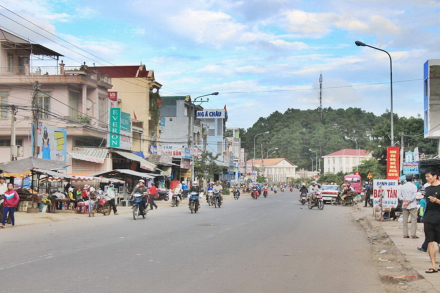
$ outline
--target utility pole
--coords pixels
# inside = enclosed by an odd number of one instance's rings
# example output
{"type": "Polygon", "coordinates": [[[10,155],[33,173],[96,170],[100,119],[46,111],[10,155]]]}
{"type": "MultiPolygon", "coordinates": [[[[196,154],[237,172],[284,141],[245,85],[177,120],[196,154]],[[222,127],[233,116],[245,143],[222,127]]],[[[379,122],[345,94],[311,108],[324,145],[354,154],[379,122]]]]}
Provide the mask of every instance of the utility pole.
{"type": "Polygon", "coordinates": [[[33,86],[32,106],[33,116],[33,150],[32,154],[34,158],[38,156],[38,128],[39,118],[38,99],[38,95],[40,85],[38,81],[36,81],[33,86]]]}
{"type": "Polygon", "coordinates": [[[320,98],[319,96],[320,102],[320,115],[322,121],[323,115],[322,110],[323,112],[322,105],[322,74],[321,72],[319,80],[320,86],[320,98]]]}
{"type": "Polygon", "coordinates": [[[15,123],[17,111],[17,107],[14,105],[12,105],[11,108],[11,141],[10,146],[11,144],[10,157],[10,161],[15,161],[17,158],[16,137],[16,127],[15,123]]]}
{"type": "Polygon", "coordinates": [[[400,148],[401,153],[399,154],[401,154],[400,167],[400,172],[402,176],[403,174],[403,158],[405,158],[404,147],[404,134],[405,133],[401,132],[401,150],[400,148]]]}

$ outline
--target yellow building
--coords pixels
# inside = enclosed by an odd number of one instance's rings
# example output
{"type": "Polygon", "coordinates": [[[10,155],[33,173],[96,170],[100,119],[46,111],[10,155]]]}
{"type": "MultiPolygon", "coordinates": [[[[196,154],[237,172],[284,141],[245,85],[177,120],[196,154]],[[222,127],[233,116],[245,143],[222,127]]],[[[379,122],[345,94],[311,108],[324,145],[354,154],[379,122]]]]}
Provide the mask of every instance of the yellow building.
{"type": "Polygon", "coordinates": [[[159,138],[159,133],[158,128],[160,99],[159,92],[162,85],[155,81],[154,70],[146,70],[145,65],[135,66],[114,66],[94,67],[92,68],[109,75],[112,79],[113,88],[109,94],[115,96],[115,101],[111,101],[116,107],[120,107],[121,111],[131,115],[132,125],[132,151],[137,152],[141,151],[148,157],[150,145],[156,145],[159,138]]]}

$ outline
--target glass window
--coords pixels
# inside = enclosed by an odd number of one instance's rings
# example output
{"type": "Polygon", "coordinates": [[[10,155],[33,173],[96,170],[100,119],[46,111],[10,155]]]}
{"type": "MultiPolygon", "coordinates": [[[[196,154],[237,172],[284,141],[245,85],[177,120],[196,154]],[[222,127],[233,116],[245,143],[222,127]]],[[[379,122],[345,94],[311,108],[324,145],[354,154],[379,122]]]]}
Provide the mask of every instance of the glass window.
{"type": "Polygon", "coordinates": [[[8,105],[8,92],[0,92],[0,100],[1,114],[0,119],[3,120],[7,119],[8,117],[8,110],[9,108],[5,105],[8,105]]]}
{"type": "Polygon", "coordinates": [[[13,55],[11,54],[7,54],[7,60],[8,70],[9,72],[13,72],[13,55]]]}
{"type": "Polygon", "coordinates": [[[38,98],[39,118],[41,119],[49,119],[50,115],[50,100],[51,92],[39,92],[38,94],[38,98]]]}
{"type": "Polygon", "coordinates": [[[217,121],[217,136],[223,136],[223,119],[218,119],[220,118],[216,119],[217,121]]]}
{"type": "MultiPolygon", "coordinates": [[[[7,140],[0,139],[0,147],[10,146],[11,144],[11,143],[10,139],[5,139],[7,140]]],[[[21,140],[16,140],[16,145],[21,146],[23,145],[23,141],[21,140]]]]}

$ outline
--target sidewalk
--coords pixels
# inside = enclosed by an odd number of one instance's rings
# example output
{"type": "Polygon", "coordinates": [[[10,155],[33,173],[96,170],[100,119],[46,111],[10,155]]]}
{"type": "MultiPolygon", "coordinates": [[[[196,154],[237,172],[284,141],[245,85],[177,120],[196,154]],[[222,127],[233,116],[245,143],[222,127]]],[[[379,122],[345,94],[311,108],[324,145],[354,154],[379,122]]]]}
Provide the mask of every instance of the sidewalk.
{"type": "MultiPolygon", "coordinates": [[[[419,239],[403,238],[403,224],[400,222],[391,220],[387,220],[382,222],[376,220],[373,215],[373,211],[371,207],[364,208],[359,202],[358,208],[353,215],[359,219],[363,219],[365,223],[371,230],[377,226],[381,227],[404,257],[409,264],[421,277],[426,279],[438,291],[440,291],[440,274],[428,274],[424,271],[432,267],[428,254],[418,250],[417,247],[421,247],[425,238],[423,228],[423,223],[417,223],[417,234],[420,238],[419,239]]],[[[436,249],[437,263],[437,267],[440,263],[440,255],[436,249]]],[[[410,228],[411,223],[408,223],[408,227],[410,228]]]]}
{"type": "MultiPolygon", "coordinates": [[[[56,213],[52,213],[42,212],[37,213],[15,212],[15,222],[17,227],[30,225],[37,224],[47,223],[70,220],[81,220],[89,218],[89,214],[79,214],[69,211],[57,211],[56,213]]],[[[125,214],[129,214],[133,212],[131,206],[127,207],[123,206],[118,206],[117,208],[119,215],[125,214]]],[[[171,208],[171,199],[168,201],[154,201],[160,209],[167,208],[171,208]]],[[[184,199],[179,206],[183,206],[187,207],[188,203],[188,199],[184,199]]],[[[233,199],[233,195],[224,195],[224,200],[229,200],[233,199]]],[[[102,214],[95,214],[95,217],[104,217],[102,214]]],[[[114,217],[113,210],[110,215],[106,217],[114,217]]],[[[10,224],[6,224],[6,228],[10,228],[12,226],[10,224]]],[[[204,202],[203,198],[200,202],[204,202]]]]}

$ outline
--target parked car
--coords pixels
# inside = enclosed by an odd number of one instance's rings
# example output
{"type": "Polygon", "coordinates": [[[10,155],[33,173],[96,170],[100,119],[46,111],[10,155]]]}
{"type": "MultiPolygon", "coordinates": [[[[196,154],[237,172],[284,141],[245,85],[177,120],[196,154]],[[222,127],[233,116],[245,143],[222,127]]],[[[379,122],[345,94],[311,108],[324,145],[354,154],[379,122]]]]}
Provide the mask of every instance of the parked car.
{"type": "Polygon", "coordinates": [[[333,200],[331,199],[336,199],[336,198],[340,192],[340,187],[337,185],[322,185],[321,188],[321,195],[323,199],[324,202],[330,202],[333,200]]]}

